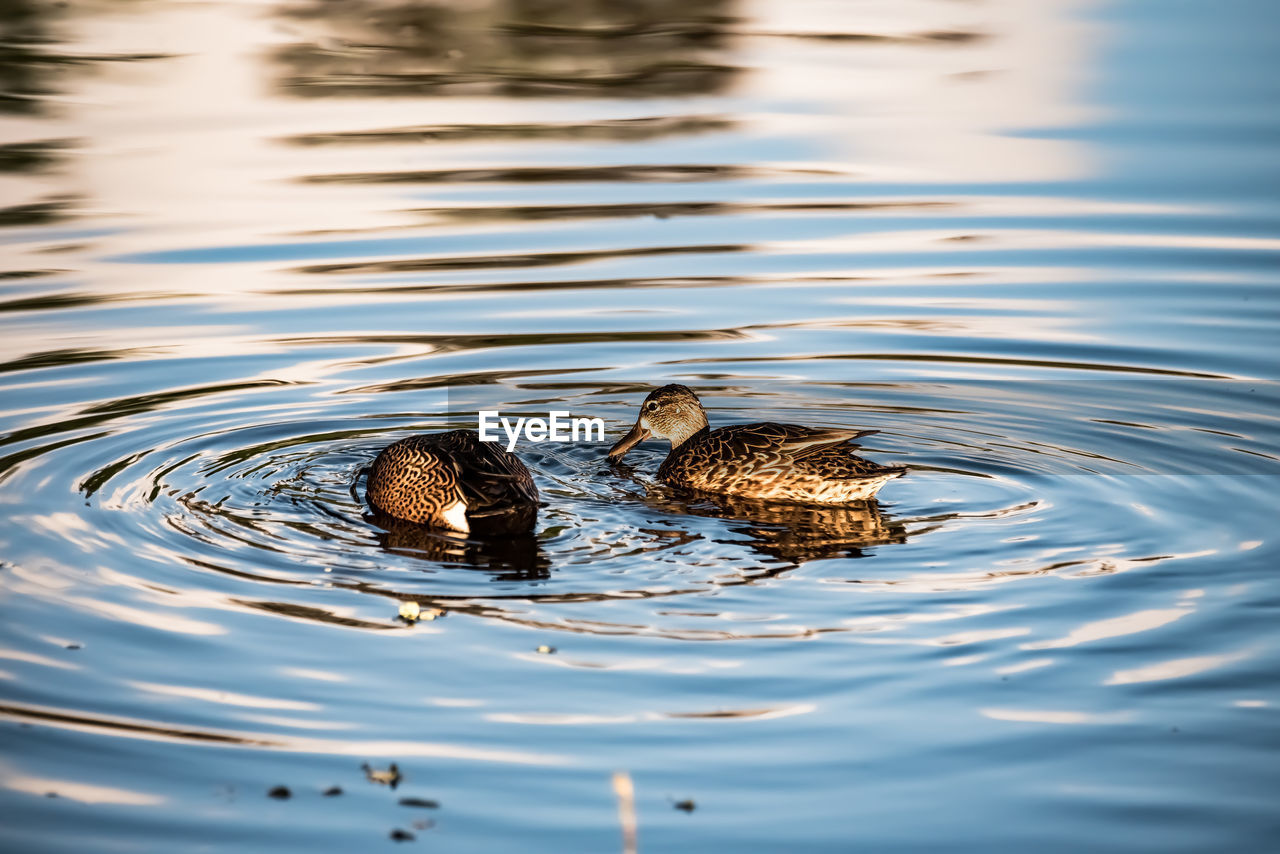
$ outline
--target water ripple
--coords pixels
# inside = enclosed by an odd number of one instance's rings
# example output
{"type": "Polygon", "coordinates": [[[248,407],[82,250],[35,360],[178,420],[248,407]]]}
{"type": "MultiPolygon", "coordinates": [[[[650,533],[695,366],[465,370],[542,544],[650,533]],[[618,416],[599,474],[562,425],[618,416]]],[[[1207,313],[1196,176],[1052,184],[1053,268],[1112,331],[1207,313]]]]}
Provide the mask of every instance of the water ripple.
{"type": "Polygon", "coordinates": [[[1276,697],[1274,480],[1280,472],[1273,46],[1254,3],[1144,10],[938,3],[525,2],[407,3],[356,0],[62,5],[17,0],[0,21],[1,142],[0,397],[0,730],[7,736],[0,785],[5,850],[176,849],[198,839],[211,850],[363,851],[395,830],[465,851],[595,851],[617,846],[610,773],[630,771],[645,851],[822,849],[849,838],[870,849],[1026,850],[1063,837],[1102,850],[1141,837],[1160,850],[1260,849],[1273,838],[1275,774],[1266,751],[1276,697]],[[809,508],[680,493],[656,479],[666,448],[647,441],[616,466],[604,458],[654,385],[696,388],[714,425],[764,420],[874,430],[864,454],[910,470],[864,505],[809,508]],[[392,440],[474,424],[479,409],[540,418],[551,409],[605,419],[605,442],[518,445],[543,502],[528,536],[458,536],[386,518],[363,499],[369,463],[392,440]],[[402,807],[430,805],[435,825],[410,823],[402,807]]]}

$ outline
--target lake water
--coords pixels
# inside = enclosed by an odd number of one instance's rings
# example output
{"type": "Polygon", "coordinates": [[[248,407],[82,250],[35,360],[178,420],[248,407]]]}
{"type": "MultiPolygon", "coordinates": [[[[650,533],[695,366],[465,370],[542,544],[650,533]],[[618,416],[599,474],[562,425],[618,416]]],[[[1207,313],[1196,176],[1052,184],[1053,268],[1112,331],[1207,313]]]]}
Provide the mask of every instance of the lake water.
{"type": "Polygon", "coordinates": [[[603,852],[623,850],[613,772],[631,776],[641,852],[1262,851],[1280,847],[1280,501],[1280,156],[1280,13],[1274,3],[889,0],[385,3],[368,1],[75,3],[9,0],[0,14],[0,503],[0,848],[11,852],[370,851],[393,845],[468,852],[603,852]],[[655,482],[664,450],[651,441],[611,468],[602,443],[520,445],[545,499],[534,538],[463,543],[369,518],[360,481],[376,451],[400,436],[474,424],[477,408],[604,417],[616,440],[651,387],[675,381],[698,389],[714,425],[757,420],[878,428],[865,455],[913,469],[866,508],[766,508],[681,496],[655,482]],[[416,601],[431,620],[398,621],[400,601],[416,601]]]}

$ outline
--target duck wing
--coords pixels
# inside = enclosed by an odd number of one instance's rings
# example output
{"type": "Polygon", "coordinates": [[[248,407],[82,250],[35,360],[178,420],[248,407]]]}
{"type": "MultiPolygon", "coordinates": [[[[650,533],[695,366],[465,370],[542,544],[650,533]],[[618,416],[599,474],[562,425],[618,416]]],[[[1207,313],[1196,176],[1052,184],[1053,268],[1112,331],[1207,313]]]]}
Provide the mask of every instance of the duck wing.
{"type": "Polygon", "coordinates": [[[808,428],[791,425],[782,425],[800,433],[784,440],[781,445],[782,452],[798,457],[834,446],[855,443],[858,439],[881,432],[874,429],[864,430],[842,429],[835,428],[827,429],[808,428]]]}
{"type": "Polygon", "coordinates": [[[880,432],[876,430],[863,430],[847,428],[816,428],[772,422],[762,422],[753,424],[733,425],[712,431],[711,438],[715,439],[731,453],[748,454],[770,453],[785,457],[799,458],[880,432]]]}
{"type": "Polygon", "coordinates": [[[519,459],[495,443],[481,442],[473,431],[460,430],[441,434],[438,440],[441,446],[449,450],[460,474],[459,483],[468,504],[470,514],[505,511],[517,505],[535,504],[539,498],[531,473],[519,459]]]}
{"type": "Polygon", "coordinates": [[[835,480],[857,479],[893,473],[904,473],[906,468],[884,466],[853,454],[855,440],[874,434],[879,431],[844,428],[813,428],[797,425],[764,422],[755,424],[734,425],[711,431],[702,449],[704,455],[737,468],[743,472],[756,469],[771,469],[778,466],[788,469],[793,477],[803,478],[810,477],[835,480]]]}

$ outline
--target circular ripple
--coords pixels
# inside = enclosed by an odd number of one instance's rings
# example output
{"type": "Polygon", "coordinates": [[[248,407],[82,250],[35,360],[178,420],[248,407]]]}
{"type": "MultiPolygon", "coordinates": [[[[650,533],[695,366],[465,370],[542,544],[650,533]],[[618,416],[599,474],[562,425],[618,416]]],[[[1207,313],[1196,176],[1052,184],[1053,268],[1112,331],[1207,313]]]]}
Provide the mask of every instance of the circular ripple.
{"type": "MultiPolygon", "coordinates": [[[[1185,503],[1170,501],[1155,525],[1142,501],[1168,491],[1143,489],[1125,471],[1151,471],[1151,461],[1137,454],[1099,475],[1105,460],[1088,451],[1088,432],[1098,420],[1036,416],[1036,395],[982,397],[968,388],[968,399],[948,410],[841,404],[795,406],[794,395],[779,394],[770,417],[819,424],[871,423],[883,429],[863,451],[874,460],[908,463],[913,472],[884,489],[885,500],[849,508],[816,508],[683,496],[655,482],[663,452],[655,442],[635,450],[624,466],[607,465],[603,445],[522,444],[518,452],[535,474],[543,502],[535,532],[528,537],[462,538],[374,515],[363,501],[363,472],[382,447],[403,436],[457,426],[407,413],[261,421],[262,409],[228,409],[224,418],[249,422],[209,431],[199,416],[162,415],[126,419],[125,430],[88,436],[72,453],[55,443],[39,460],[52,466],[99,465],[71,476],[88,506],[103,511],[90,525],[170,569],[163,579],[178,584],[184,571],[218,574],[241,602],[301,614],[303,606],[280,586],[337,587],[371,594],[369,614],[395,613],[385,599],[415,599],[442,609],[570,630],[735,637],[759,634],[771,608],[767,598],[728,608],[734,587],[792,584],[784,634],[848,630],[832,621],[827,601],[796,595],[806,587],[946,591],[1049,574],[1107,571],[1109,543],[1125,544],[1123,560],[1162,559],[1185,503]],[[689,613],[717,614],[724,624],[707,630],[689,613]],[[140,451],[129,443],[144,434],[156,445],[140,451]],[[1115,506],[1099,514],[1099,500],[1115,506]],[[614,602],[608,612],[590,606],[614,602]]],[[[604,401],[596,408],[617,423],[633,414],[634,401],[604,401]]],[[[769,398],[758,391],[744,398],[753,410],[769,398]]],[[[716,419],[745,421],[746,405],[716,419]]],[[[908,399],[913,389],[890,390],[908,399]]]]}

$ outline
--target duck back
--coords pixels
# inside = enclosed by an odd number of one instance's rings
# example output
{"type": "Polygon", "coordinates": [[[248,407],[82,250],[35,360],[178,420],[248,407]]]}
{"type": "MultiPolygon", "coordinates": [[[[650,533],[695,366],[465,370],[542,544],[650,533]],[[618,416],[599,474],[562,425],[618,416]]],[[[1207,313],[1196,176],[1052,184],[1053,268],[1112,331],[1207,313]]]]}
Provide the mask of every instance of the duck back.
{"type": "Polygon", "coordinates": [[[809,428],[797,425],[763,422],[703,430],[672,451],[659,469],[659,479],[670,485],[706,492],[788,502],[827,504],[844,504],[871,498],[885,482],[906,473],[906,468],[883,466],[853,454],[851,442],[874,431],[809,428]]]}

